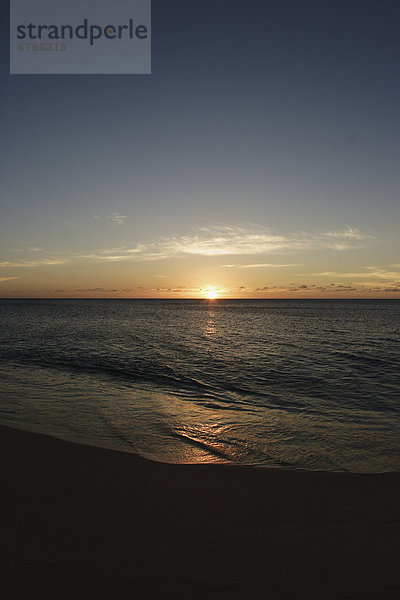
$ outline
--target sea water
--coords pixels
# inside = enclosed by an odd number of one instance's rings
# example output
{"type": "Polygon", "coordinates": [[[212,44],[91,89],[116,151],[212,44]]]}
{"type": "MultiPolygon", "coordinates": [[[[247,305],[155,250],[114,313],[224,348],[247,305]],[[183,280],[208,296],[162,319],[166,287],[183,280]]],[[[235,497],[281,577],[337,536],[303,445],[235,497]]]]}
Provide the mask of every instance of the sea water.
{"type": "Polygon", "coordinates": [[[262,300],[0,300],[0,423],[46,433],[67,439],[139,453],[164,462],[225,462],[318,470],[347,470],[355,472],[400,471],[400,400],[399,301],[262,300]]]}

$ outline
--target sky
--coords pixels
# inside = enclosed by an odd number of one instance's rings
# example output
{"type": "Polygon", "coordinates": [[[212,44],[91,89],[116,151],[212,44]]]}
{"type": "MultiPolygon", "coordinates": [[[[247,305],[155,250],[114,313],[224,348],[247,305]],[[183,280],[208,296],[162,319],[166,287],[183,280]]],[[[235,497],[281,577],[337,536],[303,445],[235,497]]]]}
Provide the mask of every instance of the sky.
{"type": "Polygon", "coordinates": [[[192,0],[152,0],[152,75],[9,75],[8,14],[3,2],[1,10],[0,109],[0,297],[233,298],[400,298],[399,190],[400,186],[400,3],[396,0],[303,0],[192,0]]]}

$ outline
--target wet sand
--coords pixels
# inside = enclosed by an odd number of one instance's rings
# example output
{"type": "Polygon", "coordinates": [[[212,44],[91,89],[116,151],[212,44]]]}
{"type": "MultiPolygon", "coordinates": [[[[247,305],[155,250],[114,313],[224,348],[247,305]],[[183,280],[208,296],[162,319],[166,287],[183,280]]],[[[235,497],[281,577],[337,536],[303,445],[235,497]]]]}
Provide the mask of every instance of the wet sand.
{"type": "Polygon", "coordinates": [[[135,455],[70,443],[46,436],[0,427],[1,453],[1,566],[0,595],[2,599],[146,600],[152,598],[196,599],[329,600],[393,600],[400,597],[400,474],[365,475],[294,471],[222,465],[173,465],[151,462],[135,455]]]}

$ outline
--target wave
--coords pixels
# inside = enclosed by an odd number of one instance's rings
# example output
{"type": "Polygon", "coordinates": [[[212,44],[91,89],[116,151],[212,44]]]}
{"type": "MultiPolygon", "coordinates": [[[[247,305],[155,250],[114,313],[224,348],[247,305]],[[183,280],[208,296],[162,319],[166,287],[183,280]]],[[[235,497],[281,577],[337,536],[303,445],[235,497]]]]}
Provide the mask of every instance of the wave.
{"type": "MultiPolygon", "coordinates": [[[[263,384],[271,387],[268,392],[257,389],[253,386],[245,387],[222,379],[217,382],[206,382],[194,377],[178,374],[171,368],[167,366],[161,366],[170,373],[158,373],[151,370],[148,364],[136,369],[96,362],[82,362],[74,359],[66,360],[54,360],[31,358],[27,359],[6,361],[16,366],[31,367],[56,371],[64,373],[93,376],[109,380],[127,387],[138,384],[160,388],[163,394],[170,394],[177,397],[181,400],[196,403],[203,407],[221,410],[229,410],[241,412],[253,412],[259,409],[280,410],[297,413],[312,410],[310,403],[299,392],[295,398],[290,389],[302,385],[304,389],[314,386],[316,378],[312,377],[308,384],[305,376],[300,380],[294,380],[291,385],[287,384],[287,393],[285,394],[281,385],[281,378],[275,370],[269,381],[264,380],[263,384]]],[[[151,366],[160,369],[160,365],[151,366]]],[[[260,386],[260,377],[258,382],[260,386]]]]}
{"type": "Polygon", "coordinates": [[[171,435],[178,438],[183,439],[186,443],[200,448],[207,451],[208,453],[213,455],[226,461],[231,461],[231,457],[225,452],[217,448],[209,442],[205,442],[199,439],[182,432],[176,431],[171,431],[171,435]]]}

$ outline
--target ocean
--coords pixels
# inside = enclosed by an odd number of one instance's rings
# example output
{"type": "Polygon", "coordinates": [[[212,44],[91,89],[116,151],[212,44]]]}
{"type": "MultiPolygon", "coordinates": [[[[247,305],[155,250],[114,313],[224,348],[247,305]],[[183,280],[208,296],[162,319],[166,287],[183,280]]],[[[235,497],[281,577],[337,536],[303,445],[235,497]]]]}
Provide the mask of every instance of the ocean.
{"type": "Polygon", "coordinates": [[[160,461],[182,463],[229,462],[262,466],[332,471],[375,472],[400,471],[400,301],[382,300],[80,300],[20,300],[0,300],[0,422],[5,425],[46,433],[66,439],[140,454],[160,461]]]}

